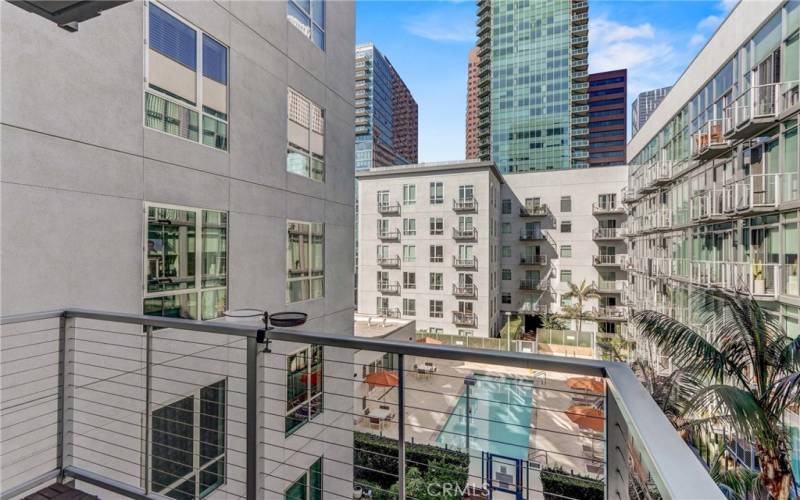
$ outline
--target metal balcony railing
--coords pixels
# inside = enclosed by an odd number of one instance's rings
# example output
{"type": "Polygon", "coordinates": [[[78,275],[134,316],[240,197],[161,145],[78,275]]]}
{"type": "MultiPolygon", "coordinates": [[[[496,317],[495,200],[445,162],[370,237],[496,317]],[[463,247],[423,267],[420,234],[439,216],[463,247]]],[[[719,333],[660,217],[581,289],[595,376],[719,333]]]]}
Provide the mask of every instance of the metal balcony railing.
{"type": "Polygon", "coordinates": [[[623,206],[615,201],[605,201],[603,202],[597,202],[592,204],[592,212],[594,215],[617,214],[622,214],[626,212],[623,206]]]}
{"type": "Polygon", "coordinates": [[[395,294],[400,292],[400,285],[398,281],[390,282],[392,281],[377,281],[377,290],[382,293],[386,293],[395,294]]]}
{"type": "Polygon", "coordinates": [[[550,286],[549,279],[540,279],[538,280],[524,279],[519,281],[519,290],[526,291],[545,291],[549,290],[550,286]]]}
{"type": "Polygon", "coordinates": [[[596,266],[606,266],[617,267],[622,266],[626,255],[622,254],[618,254],[614,255],[597,255],[593,256],[593,264],[596,266]]]}
{"type": "Polygon", "coordinates": [[[520,265],[542,266],[546,266],[548,263],[548,257],[545,255],[524,255],[524,254],[520,256],[520,265]]]}
{"type": "Polygon", "coordinates": [[[519,212],[521,217],[542,217],[548,215],[549,211],[547,204],[527,204],[520,206],[519,212]]]}
{"type": "Polygon", "coordinates": [[[453,228],[453,238],[457,240],[472,240],[477,239],[478,235],[477,228],[473,227],[469,228],[453,228]]]}
{"type": "Polygon", "coordinates": [[[708,159],[719,151],[728,147],[728,141],[724,138],[723,131],[722,119],[711,119],[701,126],[699,130],[692,135],[691,148],[691,154],[693,158],[700,160],[708,159]]]}
{"type": "Polygon", "coordinates": [[[382,231],[378,231],[378,238],[384,240],[399,240],[401,235],[399,229],[390,230],[382,231]]]}
{"type": "Polygon", "coordinates": [[[623,306],[607,306],[603,307],[593,308],[592,315],[599,320],[626,320],[628,317],[628,308],[623,306]]]}
{"type": "Polygon", "coordinates": [[[452,287],[452,292],[454,296],[461,297],[477,297],[477,286],[473,284],[460,284],[454,283],[452,287]]]}
{"type": "Polygon", "coordinates": [[[461,258],[453,255],[453,266],[457,268],[477,268],[477,258],[475,257],[465,258],[461,258]]]}
{"type": "MultiPolygon", "coordinates": [[[[327,496],[348,497],[367,488],[392,489],[400,500],[407,499],[407,471],[417,466],[417,453],[436,454],[463,488],[484,498],[508,488],[509,478],[520,478],[514,487],[528,499],[560,493],[544,489],[540,474],[560,475],[571,469],[589,478],[580,480],[597,495],[627,498],[630,484],[643,479],[661,498],[723,498],[713,481],[627,366],[603,361],[439,345],[362,337],[303,331],[297,328],[266,328],[257,321],[200,321],[73,309],[1,317],[2,382],[3,498],[25,496],[54,481],[76,481],[119,495],[137,498],[217,496],[227,498],[281,498],[296,484],[320,488],[327,496]],[[571,388],[570,377],[594,377],[595,392],[571,388]],[[376,470],[363,465],[370,456],[384,483],[366,482],[376,470]],[[480,374],[462,370],[469,365],[481,366],[480,374]]],[[[476,315],[454,311],[452,321],[477,324],[476,315]]],[[[429,468],[418,470],[427,486],[434,484],[429,468]]]]}
{"type": "Polygon", "coordinates": [[[624,291],[627,284],[627,282],[623,280],[609,280],[607,281],[601,281],[597,283],[596,287],[599,293],[620,293],[624,291]]]}
{"type": "Polygon", "coordinates": [[[477,200],[473,198],[467,199],[453,199],[453,207],[454,211],[476,211],[478,208],[478,204],[477,200]]]}
{"type": "Polygon", "coordinates": [[[452,322],[456,325],[463,326],[476,327],[478,323],[477,313],[469,312],[452,311],[452,322]]]}
{"type": "Polygon", "coordinates": [[[756,129],[766,127],[778,117],[784,108],[784,104],[789,104],[791,99],[787,100],[784,90],[798,87],[796,82],[786,82],[753,86],[735,98],[723,111],[724,135],[731,138],[739,138],[756,132],[756,129]]]}
{"type": "Polygon", "coordinates": [[[623,238],[622,232],[617,228],[602,227],[593,229],[593,239],[598,241],[603,240],[614,240],[623,238]]]}
{"type": "Polygon", "coordinates": [[[379,213],[383,215],[389,215],[400,214],[401,208],[399,201],[394,203],[379,203],[377,207],[379,213]]]}
{"type": "Polygon", "coordinates": [[[377,257],[377,265],[385,267],[396,267],[400,266],[401,261],[399,256],[392,257],[377,257]]]}

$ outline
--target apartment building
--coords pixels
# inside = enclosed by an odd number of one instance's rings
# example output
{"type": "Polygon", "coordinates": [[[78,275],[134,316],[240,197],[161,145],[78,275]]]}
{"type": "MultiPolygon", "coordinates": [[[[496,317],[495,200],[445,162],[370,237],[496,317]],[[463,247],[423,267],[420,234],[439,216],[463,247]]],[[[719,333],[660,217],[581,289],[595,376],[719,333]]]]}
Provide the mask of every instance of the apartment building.
{"type": "Polygon", "coordinates": [[[616,70],[589,74],[589,116],[588,131],[589,167],[603,166],[626,165],[625,157],[627,130],[627,69],[616,70]]]}
{"type": "Polygon", "coordinates": [[[527,329],[537,328],[543,314],[560,312],[569,283],[595,284],[603,297],[585,306],[598,318],[601,332],[618,332],[628,315],[621,302],[627,276],[624,269],[625,243],[620,229],[625,218],[620,193],[626,182],[627,168],[623,166],[576,171],[561,171],[502,176],[491,162],[468,161],[443,164],[408,165],[359,173],[359,202],[363,208],[359,221],[359,307],[361,313],[416,320],[418,330],[455,335],[496,336],[503,319],[497,311],[525,314],[527,329]]]}
{"type": "Polygon", "coordinates": [[[584,0],[562,0],[516,3],[511,0],[479,0],[477,4],[478,68],[478,142],[480,159],[494,161],[500,171],[507,173],[588,167],[588,91],[588,2],[584,0]]]}
{"type": "Polygon", "coordinates": [[[633,102],[631,106],[631,130],[632,136],[637,134],[639,130],[649,118],[654,111],[672,87],[665,87],[641,92],[633,102]]]}
{"type": "Polygon", "coordinates": [[[418,329],[439,333],[487,336],[497,331],[498,293],[499,198],[503,179],[493,164],[476,160],[439,164],[422,164],[379,168],[357,173],[360,209],[358,226],[360,254],[358,276],[359,312],[415,320],[418,329]]]}
{"type": "Polygon", "coordinates": [[[478,64],[479,60],[478,53],[478,46],[470,50],[468,57],[467,78],[467,95],[465,119],[465,159],[477,159],[479,155],[478,140],[478,64]]]}
{"type": "MultiPolygon", "coordinates": [[[[308,314],[306,327],[333,336],[353,335],[352,295],[338,292],[352,289],[353,249],[353,93],[354,7],[353,2],[140,2],[122,3],[68,31],[7,1],[0,4],[3,39],[2,75],[2,315],[71,307],[218,322],[225,311],[247,308],[274,311],[294,310],[308,314]]],[[[123,362],[120,353],[144,353],[145,337],[142,326],[120,323],[95,346],[94,369],[77,374],[88,386],[89,376],[108,378],[102,402],[67,427],[77,440],[63,460],[149,494],[198,498],[244,497],[242,453],[208,457],[220,439],[242,445],[241,404],[244,378],[232,375],[241,364],[228,348],[200,333],[190,338],[213,352],[182,367],[202,373],[191,380],[182,372],[153,368],[158,390],[148,391],[147,405],[117,378],[119,369],[139,374],[131,383],[142,384],[144,356],[123,362]],[[187,415],[188,437],[175,437],[168,415],[187,415]],[[212,437],[198,428],[209,410],[219,424],[212,437]]],[[[311,371],[342,372],[331,360],[345,353],[284,342],[272,342],[271,353],[258,353],[260,375],[270,382],[271,407],[255,437],[269,459],[262,471],[260,496],[273,497],[305,488],[311,478],[328,496],[352,496],[352,470],[338,465],[352,461],[351,438],[343,426],[332,432],[326,424],[352,411],[352,383],[332,378],[324,401],[311,371]],[[323,433],[336,439],[307,441],[323,433]]],[[[20,395],[13,407],[31,412],[15,414],[15,432],[6,433],[10,421],[4,413],[4,446],[21,451],[3,456],[3,491],[50,470],[30,457],[43,436],[56,433],[55,400],[40,405],[36,391],[20,395]]],[[[167,348],[161,342],[172,333],[166,328],[155,332],[155,346],[187,356],[199,350],[185,335],[167,348]]],[[[14,379],[15,365],[6,358],[3,367],[4,390],[14,379]]],[[[28,359],[27,365],[45,370],[53,358],[28,359]]],[[[70,411],[79,412],[89,403],[76,400],[70,411]]],[[[87,331],[71,327],[65,335],[88,335],[87,331]]],[[[3,390],[3,409],[14,395],[3,390]]],[[[71,348],[69,356],[89,356],[71,348]]]]}

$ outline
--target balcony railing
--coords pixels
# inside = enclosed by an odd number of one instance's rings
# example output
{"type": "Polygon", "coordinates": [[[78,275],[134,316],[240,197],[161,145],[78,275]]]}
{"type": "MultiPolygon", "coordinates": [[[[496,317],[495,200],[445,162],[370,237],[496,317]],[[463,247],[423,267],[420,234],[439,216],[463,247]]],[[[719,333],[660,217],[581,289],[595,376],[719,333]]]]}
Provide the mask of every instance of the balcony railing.
{"type": "MultiPolygon", "coordinates": [[[[775,263],[703,261],[691,261],[688,263],[690,271],[689,277],[692,283],[702,286],[722,288],[743,293],[748,293],[758,297],[776,297],[779,292],[785,289],[782,280],[783,276],[788,276],[796,275],[791,265],[785,265],[788,270],[782,269],[783,265],[775,263]]],[[[789,285],[794,286],[795,282],[793,279],[789,285]]]]}
{"type": "Polygon", "coordinates": [[[378,213],[385,215],[393,215],[400,214],[401,208],[399,201],[394,203],[379,203],[377,207],[378,207],[378,213]]]}
{"type": "Polygon", "coordinates": [[[606,240],[615,240],[624,238],[621,232],[618,228],[604,228],[602,227],[593,229],[593,239],[597,241],[606,240]]]}
{"type": "Polygon", "coordinates": [[[549,210],[547,204],[528,204],[520,206],[520,217],[541,217],[549,215],[549,210]]]}
{"type": "Polygon", "coordinates": [[[453,238],[457,240],[472,240],[477,239],[478,235],[477,228],[473,227],[471,228],[462,228],[464,229],[457,228],[453,228],[453,238]]]}
{"type": "MultiPolygon", "coordinates": [[[[136,498],[182,495],[196,498],[201,481],[206,494],[228,498],[280,498],[291,484],[323,484],[327,494],[348,498],[360,485],[364,455],[375,451],[364,447],[365,440],[396,446],[398,457],[379,466],[395,481],[398,499],[406,499],[406,472],[413,464],[407,455],[407,443],[436,447],[453,458],[448,465],[482,497],[507,489],[508,476],[525,478],[517,486],[526,499],[560,492],[543,490],[537,475],[542,471],[557,475],[571,469],[592,477],[595,489],[612,497],[627,498],[629,485],[646,477],[652,492],[663,498],[723,498],[716,485],[627,366],[602,361],[346,336],[227,321],[208,322],[83,310],[70,310],[1,317],[3,369],[2,419],[4,497],[26,496],[52,481],[76,481],[120,495],[136,498]],[[570,389],[565,380],[572,376],[596,377],[601,384],[599,394],[570,389]],[[479,452],[489,446],[502,446],[511,461],[479,452]],[[314,469],[321,456],[336,464],[336,472],[314,469]],[[532,418],[540,397],[549,401],[547,410],[532,418]],[[481,365],[480,375],[457,370],[466,364],[481,365]],[[440,429],[420,423],[431,417],[447,423],[440,429]],[[581,422],[569,417],[579,412],[586,415],[581,422]],[[478,471],[495,470],[487,479],[478,471]],[[390,367],[380,365],[385,358],[393,360],[390,367]]],[[[469,326],[478,322],[475,314],[454,312],[452,321],[469,326]]]]}
{"type": "Polygon", "coordinates": [[[596,288],[598,292],[603,293],[620,293],[624,291],[626,287],[627,282],[623,280],[609,280],[607,281],[601,281],[597,283],[596,288]]]}
{"type": "Polygon", "coordinates": [[[786,99],[785,89],[796,88],[797,82],[785,82],[760,85],[755,86],[745,91],[724,109],[724,134],[730,138],[738,138],[748,136],[769,125],[776,120],[782,111],[784,103],[789,104],[790,100],[786,99]]]}
{"type": "Polygon", "coordinates": [[[628,317],[628,308],[623,306],[606,306],[604,307],[598,307],[593,309],[592,314],[597,319],[602,321],[617,320],[626,320],[628,317]]]}
{"type": "Polygon", "coordinates": [[[524,254],[520,256],[520,265],[542,266],[546,266],[548,263],[548,257],[545,255],[524,255],[524,254]]]}
{"type": "Polygon", "coordinates": [[[377,265],[384,267],[396,267],[400,266],[401,261],[399,256],[392,257],[377,257],[377,265]]]}
{"type": "Polygon", "coordinates": [[[476,199],[472,198],[468,199],[453,199],[453,207],[454,211],[476,211],[478,208],[478,203],[476,199]]]}
{"type": "Polygon", "coordinates": [[[597,202],[592,204],[592,213],[595,215],[618,214],[626,213],[624,207],[616,202],[607,201],[605,202],[597,202]]]}
{"type": "Polygon", "coordinates": [[[550,288],[550,282],[548,278],[536,280],[524,279],[519,281],[519,290],[526,291],[548,291],[550,288]]]}
{"type": "Polygon", "coordinates": [[[520,232],[520,241],[538,241],[546,239],[546,232],[539,230],[540,231],[532,230],[526,230],[523,228],[520,232]]]}
{"type": "Polygon", "coordinates": [[[626,255],[622,254],[617,254],[615,255],[597,255],[593,256],[593,265],[598,266],[619,267],[623,265],[626,255]]]}
{"type": "Polygon", "coordinates": [[[400,229],[393,229],[395,230],[378,231],[378,238],[382,240],[400,240],[400,229]]]}
{"type": "Polygon", "coordinates": [[[377,281],[377,290],[382,293],[396,294],[400,292],[400,284],[396,281],[392,282],[388,281],[377,281]]]}
{"type": "Polygon", "coordinates": [[[461,258],[453,255],[453,266],[456,268],[477,268],[477,257],[461,258]]]}
{"type": "Polygon", "coordinates": [[[692,135],[691,148],[691,154],[693,158],[700,160],[708,159],[729,146],[728,142],[724,137],[723,132],[722,119],[711,119],[701,126],[699,130],[692,135]]]}
{"type": "Polygon", "coordinates": [[[396,307],[392,308],[393,307],[384,308],[378,307],[375,313],[379,316],[389,318],[401,318],[401,313],[400,309],[396,307]]]}
{"type": "Polygon", "coordinates": [[[478,323],[477,313],[469,312],[452,311],[452,321],[454,325],[463,326],[476,327],[478,323]]]}
{"type": "Polygon", "coordinates": [[[454,283],[452,287],[452,292],[454,296],[461,297],[477,297],[477,286],[473,284],[460,284],[454,283]]]}

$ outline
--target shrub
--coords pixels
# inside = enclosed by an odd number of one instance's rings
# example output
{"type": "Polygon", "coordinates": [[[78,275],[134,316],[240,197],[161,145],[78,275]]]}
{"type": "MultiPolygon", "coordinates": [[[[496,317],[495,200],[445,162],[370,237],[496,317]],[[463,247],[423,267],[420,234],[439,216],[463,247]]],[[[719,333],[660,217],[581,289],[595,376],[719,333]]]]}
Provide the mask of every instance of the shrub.
{"type": "Polygon", "coordinates": [[[541,479],[543,486],[545,499],[557,499],[565,497],[584,500],[603,500],[605,495],[605,490],[603,482],[587,477],[566,472],[560,468],[547,468],[542,470],[541,479]]]}

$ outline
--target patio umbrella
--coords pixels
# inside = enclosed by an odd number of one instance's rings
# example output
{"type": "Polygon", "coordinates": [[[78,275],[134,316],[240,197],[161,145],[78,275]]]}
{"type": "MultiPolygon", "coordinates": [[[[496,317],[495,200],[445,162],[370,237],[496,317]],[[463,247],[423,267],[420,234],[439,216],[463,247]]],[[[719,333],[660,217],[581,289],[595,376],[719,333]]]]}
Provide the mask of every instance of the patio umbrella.
{"type": "Polygon", "coordinates": [[[578,390],[582,390],[597,393],[604,393],[604,384],[600,379],[589,377],[574,377],[566,380],[566,385],[572,389],[578,390]]]}
{"type": "Polygon", "coordinates": [[[393,371],[379,371],[368,374],[364,380],[367,384],[375,386],[391,387],[395,387],[399,385],[399,379],[397,373],[393,371]]]}
{"type": "Polygon", "coordinates": [[[604,426],[603,411],[599,409],[590,406],[572,405],[567,411],[568,418],[582,428],[586,428],[598,432],[603,432],[604,426]]]}
{"type": "Polygon", "coordinates": [[[418,339],[417,342],[427,344],[437,345],[441,345],[442,343],[441,341],[431,337],[423,337],[425,338],[418,339]]]}

